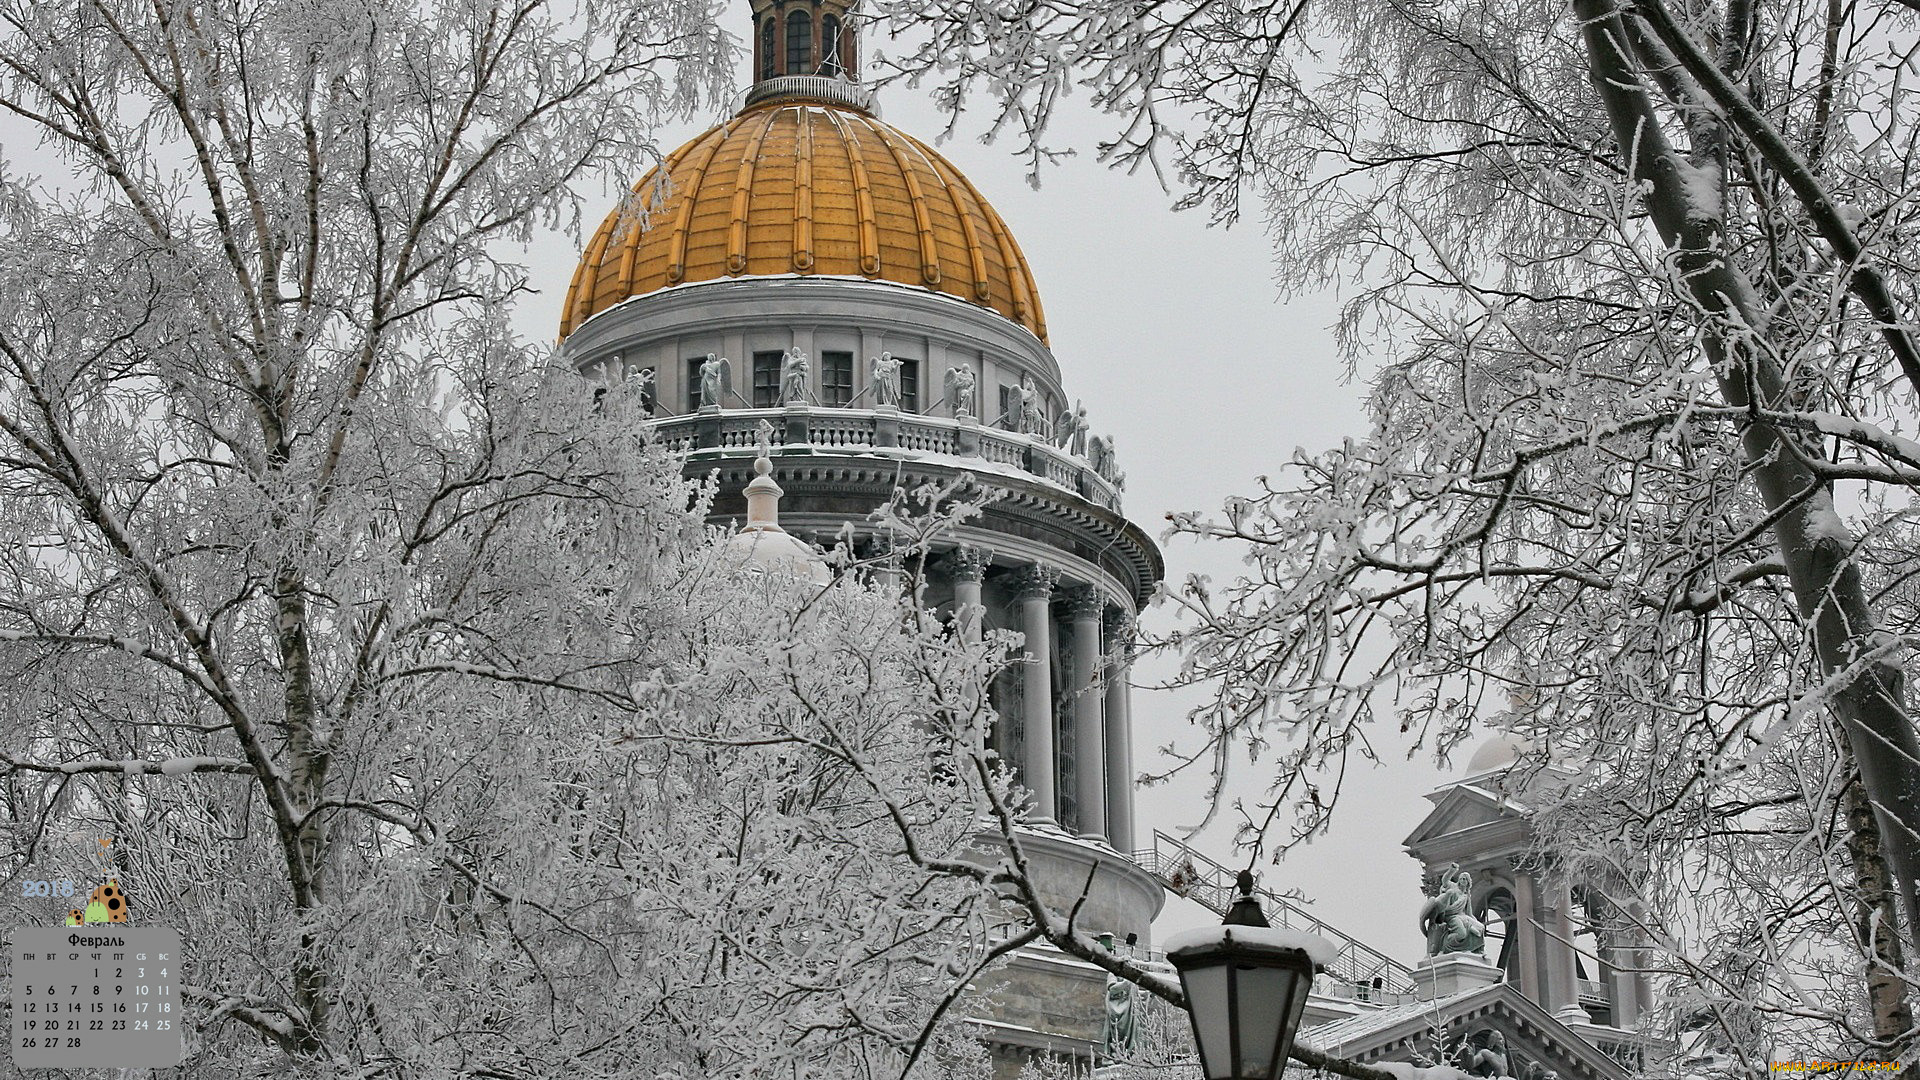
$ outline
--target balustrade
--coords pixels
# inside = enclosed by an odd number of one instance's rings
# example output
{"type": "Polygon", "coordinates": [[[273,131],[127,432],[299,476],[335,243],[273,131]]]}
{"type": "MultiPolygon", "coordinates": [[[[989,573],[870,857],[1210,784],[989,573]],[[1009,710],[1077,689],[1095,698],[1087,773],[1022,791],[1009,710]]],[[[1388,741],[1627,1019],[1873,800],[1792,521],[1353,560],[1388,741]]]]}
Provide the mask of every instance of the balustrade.
{"type": "MultiPolygon", "coordinates": [[[[959,454],[958,422],[943,417],[909,414],[897,416],[896,446],[879,445],[875,413],[867,409],[814,409],[806,419],[807,443],[815,447],[872,449],[891,453],[959,454]]],[[[1029,435],[984,427],[976,428],[978,456],[989,463],[1027,470],[1041,479],[1086,497],[1098,505],[1119,512],[1119,492],[1084,461],[1029,435]]],[[[772,422],[777,431],[786,431],[783,408],[729,409],[719,415],[718,450],[753,449],[761,420],[772,422]]],[[[673,452],[697,451],[696,426],[704,421],[700,414],[655,418],[655,437],[673,452]]]]}

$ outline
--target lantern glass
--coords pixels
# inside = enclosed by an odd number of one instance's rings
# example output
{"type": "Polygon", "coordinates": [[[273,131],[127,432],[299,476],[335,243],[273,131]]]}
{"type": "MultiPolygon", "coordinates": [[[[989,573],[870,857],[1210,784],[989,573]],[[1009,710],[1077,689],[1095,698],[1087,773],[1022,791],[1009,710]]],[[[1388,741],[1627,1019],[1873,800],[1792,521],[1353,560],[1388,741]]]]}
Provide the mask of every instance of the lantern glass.
{"type": "Polygon", "coordinates": [[[1302,974],[1292,969],[1236,964],[1233,976],[1237,1011],[1236,1024],[1242,1077],[1272,1077],[1283,1024],[1288,1017],[1295,982],[1302,974]]]}
{"type": "Polygon", "coordinates": [[[1180,974],[1207,1080],[1226,1080],[1231,1076],[1232,1050],[1232,1015],[1228,986],[1231,964],[1223,959],[1216,962],[1181,970],[1180,974]]]}

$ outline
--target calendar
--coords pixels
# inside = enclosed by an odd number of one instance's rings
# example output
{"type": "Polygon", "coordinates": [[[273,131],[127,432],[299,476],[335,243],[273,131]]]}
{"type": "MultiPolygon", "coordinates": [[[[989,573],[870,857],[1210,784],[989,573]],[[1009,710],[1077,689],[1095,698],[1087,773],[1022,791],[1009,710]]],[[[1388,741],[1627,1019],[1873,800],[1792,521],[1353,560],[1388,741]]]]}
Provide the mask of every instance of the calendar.
{"type": "Polygon", "coordinates": [[[20,1068],[114,1067],[126,1068],[178,1066],[183,1058],[179,931],[167,928],[104,924],[75,927],[22,927],[13,932],[10,956],[13,1064],[20,1068]]]}

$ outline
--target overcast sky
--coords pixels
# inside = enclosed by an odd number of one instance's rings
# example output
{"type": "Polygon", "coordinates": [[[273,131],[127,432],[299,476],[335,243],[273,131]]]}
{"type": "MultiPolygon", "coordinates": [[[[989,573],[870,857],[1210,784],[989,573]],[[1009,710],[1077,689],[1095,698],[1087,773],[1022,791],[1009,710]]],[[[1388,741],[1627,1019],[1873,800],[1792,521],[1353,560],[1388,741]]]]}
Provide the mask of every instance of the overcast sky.
{"type": "MultiPolygon", "coordinates": [[[[1040,191],[1029,188],[1012,144],[981,145],[986,116],[969,117],[958,134],[936,147],[959,167],[1005,218],[1033,267],[1069,397],[1084,399],[1095,431],[1113,435],[1127,480],[1127,515],[1158,537],[1170,510],[1216,510],[1227,495],[1252,491],[1254,477],[1279,467],[1298,445],[1318,449],[1365,430],[1361,409],[1365,381],[1349,382],[1333,344],[1334,301],[1328,295],[1282,303],[1260,223],[1251,219],[1230,230],[1209,228],[1201,212],[1173,213],[1173,199],[1149,176],[1114,173],[1084,155],[1044,174],[1040,191]]],[[[1409,964],[1420,956],[1418,866],[1399,846],[1431,805],[1421,796],[1443,778],[1428,762],[1404,763],[1404,746],[1382,730],[1379,746],[1396,764],[1350,777],[1333,834],[1261,871],[1267,885],[1303,891],[1319,916],[1409,964]]],[[[576,260],[572,244],[555,238],[530,253],[542,291],[521,313],[526,330],[551,335],[576,260]]],[[[1136,763],[1151,768],[1154,748],[1188,731],[1180,702],[1163,693],[1134,692],[1136,763]]],[[[1201,819],[1199,786],[1189,783],[1138,794],[1139,825],[1176,831],[1201,819]]],[[[927,95],[896,85],[881,92],[881,113],[890,124],[931,142],[944,126],[927,95]]],[[[1180,542],[1165,549],[1169,579],[1197,572],[1228,580],[1238,571],[1237,554],[1223,546],[1180,542]]],[[[1091,147],[1104,128],[1084,106],[1074,106],[1056,141],[1091,147]]],[[[1171,899],[1155,935],[1214,918],[1191,903],[1171,899]]],[[[1224,828],[1204,833],[1196,845],[1231,863],[1230,837],[1224,828]]],[[[669,151],[719,118],[662,133],[661,148],[669,151]]],[[[1247,769],[1248,785],[1258,784],[1259,770],[1247,769]]],[[[743,2],[738,25],[748,25],[743,2]]]]}

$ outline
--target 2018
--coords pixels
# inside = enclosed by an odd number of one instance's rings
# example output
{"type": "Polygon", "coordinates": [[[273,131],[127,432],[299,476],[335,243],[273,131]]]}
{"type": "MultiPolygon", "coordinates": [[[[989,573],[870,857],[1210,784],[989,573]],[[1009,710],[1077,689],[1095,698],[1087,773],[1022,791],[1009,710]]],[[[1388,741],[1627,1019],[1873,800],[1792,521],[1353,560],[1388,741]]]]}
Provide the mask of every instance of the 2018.
{"type": "Polygon", "coordinates": [[[76,894],[74,881],[64,880],[26,880],[22,882],[22,897],[70,897],[76,894]]]}

